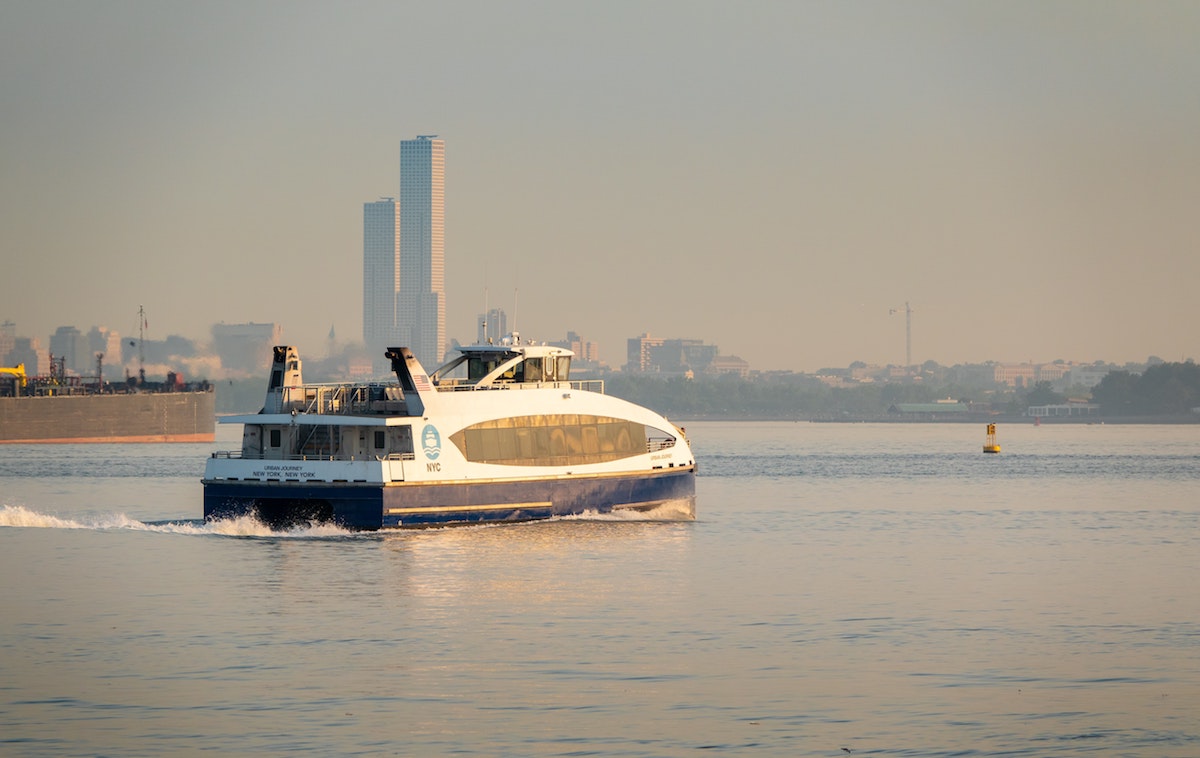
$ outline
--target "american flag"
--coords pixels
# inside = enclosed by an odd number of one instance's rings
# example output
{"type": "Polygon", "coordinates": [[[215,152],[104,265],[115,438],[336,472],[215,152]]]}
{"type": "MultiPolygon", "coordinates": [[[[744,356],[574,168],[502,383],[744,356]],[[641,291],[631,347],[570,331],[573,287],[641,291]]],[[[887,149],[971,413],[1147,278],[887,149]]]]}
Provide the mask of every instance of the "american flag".
{"type": "Polygon", "coordinates": [[[418,392],[427,392],[432,390],[427,375],[421,374],[415,374],[413,377],[414,386],[418,392]]]}

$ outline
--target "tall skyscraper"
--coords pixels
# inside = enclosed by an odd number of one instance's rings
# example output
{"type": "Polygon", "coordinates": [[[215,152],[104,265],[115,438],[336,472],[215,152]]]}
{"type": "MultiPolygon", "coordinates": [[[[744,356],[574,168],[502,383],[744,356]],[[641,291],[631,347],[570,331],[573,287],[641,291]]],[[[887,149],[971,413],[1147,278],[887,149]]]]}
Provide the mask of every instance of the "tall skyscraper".
{"type": "Polygon", "coordinates": [[[444,240],[444,142],[432,134],[401,142],[400,171],[400,282],[397,322],[401,338],[408,336],[408,345],[426,368],[431,370],[441,363],[445,344],[444,240]]]}
{"type": "Polygon", "coordinates": [[[441,363],[446,340],[444,278],[444,142],[428,135],[401,141],[399,200],[388,198],[364,205],[363,338],[376,368],[386,371],[389,364],[383,356],[385,348],[392,346],[408,346],[427,369],[431,370],[441,363]]]}
{"type": "Polygon", "coordinates": [[[398,324],[397,310],[401,279],[400,248],[400,203],[392,198],[385,198],[378,201],[363,204],[363,339],[373,364],[380,373],[388,371],[390,367],[384,353],[387,347],[404,345],[409,335],[401,335],[398,324]]]}

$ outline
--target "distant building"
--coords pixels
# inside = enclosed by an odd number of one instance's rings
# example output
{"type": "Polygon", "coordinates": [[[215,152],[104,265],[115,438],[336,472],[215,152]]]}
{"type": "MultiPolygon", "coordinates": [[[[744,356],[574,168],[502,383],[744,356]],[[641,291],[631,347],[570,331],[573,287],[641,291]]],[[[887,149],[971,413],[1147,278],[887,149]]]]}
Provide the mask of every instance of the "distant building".
{"type": "Polygon", "coordinates": [[[1068,401],[1067,403],[1036,406],[1029,406],[1026,411],[1026,415],[1038,418],[1089,416],[1098,414],[1100,406],[1086,402],[1068,401]]]}
{"type": "Polygon", "coordinates": [[[444,252],[444,141],[429,135],[401,141],[400,166],[400,281],[397,319],[400,335],[422,363],[432,371],[441,361],[446,340],[445,323],[444,252]]]}
{"type": "Polygon", "coordinates": [[[246,323],[244,324],[217,324],[212,327],[213,347],[226,372],[254,376],[262,374],[270,364],[272,357],[272,347],[282,343],[282,328],[274,323],[246,323]]]}
{"type": "Polygon", "coordinates": [[[72,326],[60,326],[50,338],[50,352],[55,360],[62,359],[65,371],[80,375],[90,375],[94,373],[93,357],[89,348],[88,342],[77,327],[72,326]]]}
{"type": "Polygon", "coordinates": [[[701,340],[653,338],[648,333],[636,338],[627,339],[627,356],[626,371],[637,373],[657,373],[676,374],[699,373],[707,370],[719,353],[716,345],[705,345],[701,340]]]}
{"type": "Polygon", "coordinates": [[[998,384],[1003,384],[1013,387],[1029,387],[1035,383],[1036,367],[1032,364],[998,364],[993,364],[993,381],[998,384]]]}
{"type": "Polygon", "coordinates": [[[39,342],[36,338],[14,337],[12,348],[3,356],[2,365],[13,368],[19,364],[24,364],[26,375],[31,376],[45,375],[49,373],[49,356],[47,351],[41,347],[39,342]]]}
{"type": "Polygon", "coordinates": [[[573,331],[569,331],[565,340],[549,342],[551,345],[571,350],[575,355],[575,363],[584,367],[591,366],[596,366],[600,363],[599,354],[599,348],[597,343],[585,340],[573,331]]]}
{"type": "Polygon", "coordinates": [[[737,376],[744,379],[748,377],[750,372],[749,363],[737,356],[722,356],[718,355],[712,361],[706,370],[707,373],[719,375],[730,375],[737,376]]]}
{"type": "Polygon", "coordinates": [[[390,371],[390,364],[384,356],[385,348],[395,346],[409,347],[420,362],[431,370],[441,362],[446,347],[444,265],[444,142],[431,136],[420,136],[400,143],[400,199],[387,198],[364,205],[363,260],[363,338],[377,374],[390,371]]]}
{"type": "MultiPolygon", "coordinates": [[[[87,339],[89,351],[93,357],[93,365],[97,354],[103,354],[103,366],[116,366],[120,363],[122,352],[120,335],[116,332],[103,327],[93,327],[87,335],[87,339]]],[[[110,373],[105,368],[105,377],[110,373]]]]}
{"type": "Polygon", "coordinates": [[[1064,362],[1054,362],[1056,363],[1041,364],[1037,365],[1035,375],[1035,383],[1046,381],[1053,383],[1057,383],[1070,373],[1071,365],[1064,362]]]}
{"type": "Polygon", "coordinates": [[[1089,389],[1098,385],[1111,370],[1110,368],[1101,366],[1072,366],[1065,378],[1065,383],[1069,386],[1081,386],[1089,389]]]}
{"type": "Polygon", "coordinates": [[[968,366],[959,368],[961,377],[973,383],[1003,385],[1016,388],[1029,388],[1042,381],[1059,382],[1071,372],[1071,365],[1066,363],[1050,363],[1044,364],[1022,363],[988,363],[968,366]]]}
{"type": "Polygon", "coordinates": [[[897,403],[889,406],[888,413],[904,418],[913,419],[934,420],[959,417],[971,412],[971,408],[966,404],[952,399],[936,401],[932,403],[897,403]]]}
{"type": "Polygon", "coordinates": [[[484,314],[480,314],[477,319],[477,340],[478,344],[499,343],[502,338],[508,335],[507,316],[504,310],[494,307],[484,314]]]}
{"type": "Polygon", "coordinates": [[[885,379],[889,373],[888,367],[876,365],[868,365],[861,363],[855,363],[850,366],[848,370],[848,378],[852,381],[858,383],[871,383],[885,379]]]}
{"type": "Polygon", "coordinates": [[[6,357],[11,350],[13,350],[16,344],[16,324],[7,320],[0,325],[0,365],[7,366],[6,357]]]}
{"type": "Polygon", "coordinates": [[[400,203],[392,198],[385,198],[378,201],[364,204],[363,213],[363,341],[374,366],[379,373],[386,372],[390,366],[384,354],[387,347],[400,346],[408,340],[408,335],[401,337],[397,312],[399,302],[401,266],[400,261],[400,203]]]}

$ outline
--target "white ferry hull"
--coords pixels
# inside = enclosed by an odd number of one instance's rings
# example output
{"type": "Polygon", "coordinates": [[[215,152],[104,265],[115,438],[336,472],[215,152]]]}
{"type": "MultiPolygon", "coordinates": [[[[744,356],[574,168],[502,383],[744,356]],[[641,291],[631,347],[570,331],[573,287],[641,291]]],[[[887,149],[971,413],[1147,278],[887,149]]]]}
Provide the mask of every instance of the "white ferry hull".
{"type": "Polygon", "coordinates": [[[208,520],[252,515],[274,527],[283,528],[312,521],[330,522],[354,530],[371,530],[458,524],[524,521],[572,515],[603,514],[618,510],[650,510],[669,505],[676,518],[691,518],[694,513],[695,467],[646,472],[470,482],[343,482],[307,481],[301,482],[204,480],[204,516],[208,520]]]}

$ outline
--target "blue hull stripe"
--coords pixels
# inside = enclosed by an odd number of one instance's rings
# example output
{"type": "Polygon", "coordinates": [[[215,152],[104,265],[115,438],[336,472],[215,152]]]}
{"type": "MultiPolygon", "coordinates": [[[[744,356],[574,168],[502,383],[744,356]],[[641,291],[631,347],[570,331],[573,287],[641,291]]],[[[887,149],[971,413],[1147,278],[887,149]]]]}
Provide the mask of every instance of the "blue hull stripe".
{"type": "Polygon", "coordinates": [[[223,480],[204,481],[204,515],[206,520],[256,514],[266,522],[281,525],[312,520],[331,521],[352,529],[373,529],[443,524],[525,520],[653,506],[660,503],[679,500],[694,501],[695,473],[692,467],[632,475],[565,478],[542,480],[435,483],[394,483],[387,485],[355,483],[263,483],[223,480]]]}

